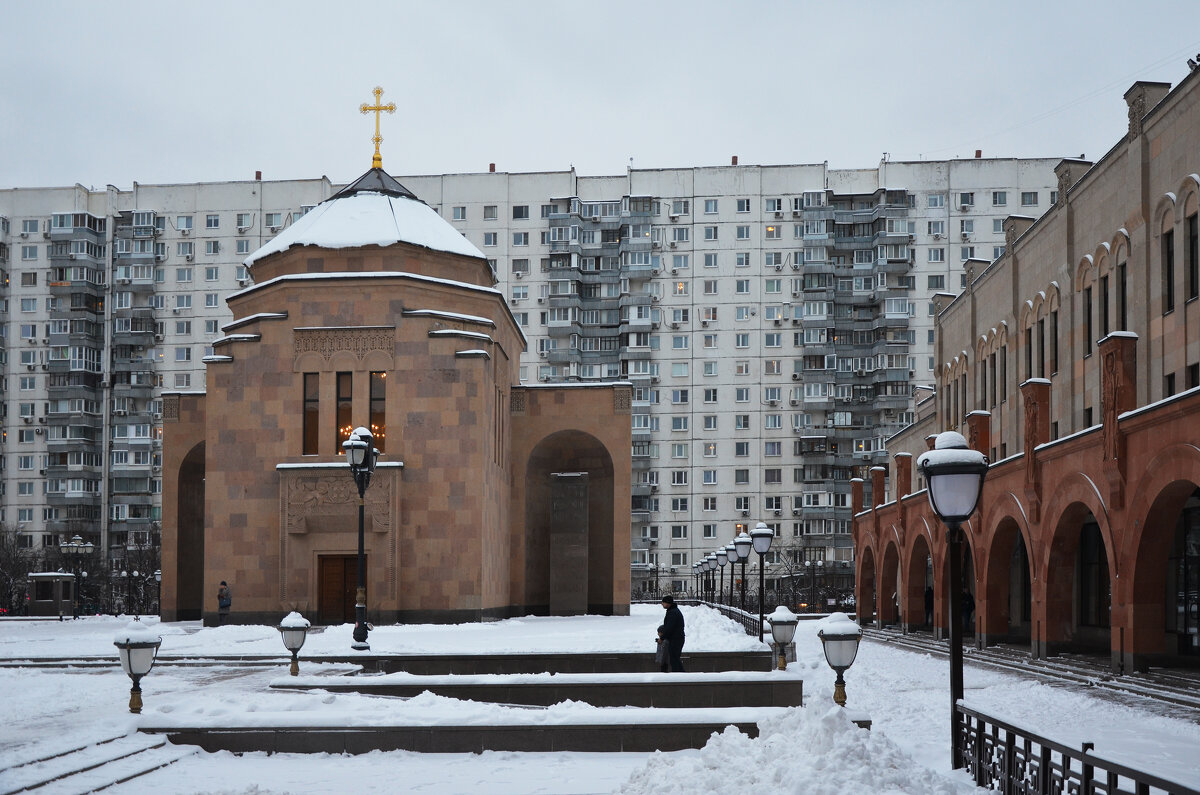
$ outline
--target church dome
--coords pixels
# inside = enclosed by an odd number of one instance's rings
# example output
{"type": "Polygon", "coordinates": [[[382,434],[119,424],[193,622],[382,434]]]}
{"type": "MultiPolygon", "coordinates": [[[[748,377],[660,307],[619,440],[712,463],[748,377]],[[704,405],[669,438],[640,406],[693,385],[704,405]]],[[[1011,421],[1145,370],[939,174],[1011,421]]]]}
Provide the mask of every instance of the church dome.
{"type": "Polygon", "coordinates": [[[315,207],[247,258],[244,263],[250,267],[257,261],[295,246],[312,246],[327,249],[339,249],[375,245],[383,247],[403,243],[472,258],[485,259],[483,253],[442,217],[381,168],[372,168],[361,177],[315,207]]]}

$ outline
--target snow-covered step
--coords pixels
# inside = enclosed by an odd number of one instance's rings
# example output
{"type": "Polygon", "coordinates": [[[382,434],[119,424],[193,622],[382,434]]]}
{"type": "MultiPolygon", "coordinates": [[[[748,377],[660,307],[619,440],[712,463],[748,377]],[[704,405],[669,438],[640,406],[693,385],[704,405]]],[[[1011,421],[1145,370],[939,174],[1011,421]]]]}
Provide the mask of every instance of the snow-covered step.
{"type": "Polygon", "coordinates": [[[54,781],[35,792],[50,795],[67,795],[71,793],[91,793],[124,783],[170,765],[179,760],[198,753],[199,749],[194,746],[160,743],[141,752],[109,762],[98,767],[54,781]]]}
{"type": "Polygon", "coordinates": [[[404,673],[379,675],[282,677],[271,682],[272,688],[284,690],[324,690],[329,692],[412,698],[424,692],[451,698],[494,703],[546,706],[569,701],[584,703],[599,707],[655,707],[699,709],[730,707],[777,707],[802,705],[803,679],[798,673],[777,672],[667,673],[544,674],[423,676],[404,673]]]}
{"type": "Polygon", "coordinates": [[[122,736],[88,745],[64,750],[49,755],[37,754],[28,763],[17,764],[0,771],[0,790],[4,795],[46,785],[84,772],[91,771],[106,765],[165,745],[164,739],[160,736],[136,734],[122,736]]]}

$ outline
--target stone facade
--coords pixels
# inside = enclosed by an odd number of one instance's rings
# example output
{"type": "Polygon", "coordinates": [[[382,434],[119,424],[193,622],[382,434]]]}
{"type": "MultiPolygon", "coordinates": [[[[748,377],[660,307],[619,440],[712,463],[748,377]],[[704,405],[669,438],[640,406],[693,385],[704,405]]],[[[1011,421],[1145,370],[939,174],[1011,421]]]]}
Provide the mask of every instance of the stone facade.
{"type": "Polygon", "coordinates": [[[226,579],[235,590],[231,621],[274,622],[292,608],[316,617],[328,611],[329,587],[322,579],[326,559],[345,560],[356,554],[358,494],[340,451],[338,374],[350,374],[352,426],[373,423],[382,454],[365,498],[368,614],[370,621],[461,621],[551,611],[551,601],[535,584],[548,578],[553,559],[531,570],[529,536],[549,506],[540,499],[552,473],[596,470],[587,499],[589,555],[576,595],[589,610],[628,612],[630,437],[628,383],[514,389],[525,340],[484,260],[401,244],[325,250],[297,246],[255,264],[256,285],[227,298],[235,318],[207,361],[207,394],[167,394],[164,410],[164,572],[162,597],[164,618],[215,617],[217,583],[226,579]],[[316,377],[316,451],[305,451],[305,374],[316,377]],[[382,415],[369,396],[372,373],[383,373],[382,415]],[[547,453],[535,468],[530,457],[543,448],[547,453]],[[545,447],[557,433],[566,443],[545,447]]]}
{"type": "MultiPolygon", "coordinates": [[[[1199,656],[1196,587],[1200,545],[1200,272],[1196,225],[1200,178],[1200,78],[1194,71],[1173,92],[1163,83],[1138,83],[1126,95],[1130,110],[1129,133],[1097,164],[1070,159],[1059,164],[1059,203],[1038,221],[1013,216],[1004,223],[1010,240],[1006,254],[976,276],[961,296],[938,307],[936,411],[888,441],[891,453],[920,455],[931,433],[956,429],[994,462],[985,484],[979,512],[966,527],[966,588],[973,594],[975,642],[1021,641],[1037,656],[1068,650],[1107,652],[1115,669],[1137,669],[1199,656]]],[[[896,460],[892,502],[864,512],[860,487],[854,508],[859,602],[878,623],[946,630],[946,546],[944,529],[930,509],[916,468],[896,460]],[[927,606],[926,586],[933,589],[933,610],[927,606]]]]}

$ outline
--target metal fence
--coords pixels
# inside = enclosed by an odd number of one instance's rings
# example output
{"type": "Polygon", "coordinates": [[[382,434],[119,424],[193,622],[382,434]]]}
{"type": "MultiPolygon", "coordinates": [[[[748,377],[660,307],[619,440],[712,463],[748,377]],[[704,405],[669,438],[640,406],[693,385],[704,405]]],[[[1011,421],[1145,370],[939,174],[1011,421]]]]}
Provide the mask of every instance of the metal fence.
{"type": "Polygon", "coordinates": [[[1169,793],[1173,795],[1200,795],[1198,791],[1093,755],[1093,743],[1085,743],[1078,750],[988,716],[960,703],[956,708],[962,717],[956,739],[965,766],[978,786],[1010,795],[1044,795],[1066,793],[1085,795],[1148,795],[1152,793],[1169,793]]]}

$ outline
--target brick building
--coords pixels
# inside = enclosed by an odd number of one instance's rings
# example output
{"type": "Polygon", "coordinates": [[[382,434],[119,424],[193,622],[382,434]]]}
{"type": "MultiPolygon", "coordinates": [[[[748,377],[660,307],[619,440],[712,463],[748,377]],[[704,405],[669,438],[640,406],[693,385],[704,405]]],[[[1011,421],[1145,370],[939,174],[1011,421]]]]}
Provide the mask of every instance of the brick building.
{"type": "MultiPolygon", "coordinates": [[[[965,293],[940,299],[937,318],[936,393],[918,401],[916,422],[890,439],[892,500],[865,507],[861,480],[853,491],[858,602],[878,623],[945,632],[948,599],[945,533],[923,493],[912,462],[936,432],[956,429],[992,461],[978,512],[965,529],[964,579],[975,605],[972,620],[977,645],[1006,642],[1028,645],[1036,657],[1070,650],[1108,653],[1115,670],[1196,662],[1200,657],[1200,261],[1197,222],[1200,187],[1200,74],[1193,70],[1173,91],[1166,83],[1136,83],[1127,93],[1129,131],[1098,163],[1064,159],[1058,166],[1057,204],[1038,220],[1013,215],[1005,221],[1006,251],[994,262],[971,263],[965,293]],[[932,589],[933,610],[926,609],[927,589],[932,589]]],[[[884,502],[886,467],[872,470],[874,503],[884,502]]]]}
{"type": "Polygon", "coordinates": [[[485,257],[462,235],[379,167],[372,169],[249,257],[255,284],[226,298],[233,317],[207,359],[206,391],[163,394],[163,619],[215,618],[217,583],[226,579],[234,589],[232,621],[272,622],[293,608],[323,623],[353,622],[358,496],[340,447],[354,426],[369,425],[383,454],[366,497],[367,608],[370,621],[461,621],[521,614],[628,613],[631,385],[624,382],[519,386],[518,370],[526,340],[485,257]]]}

